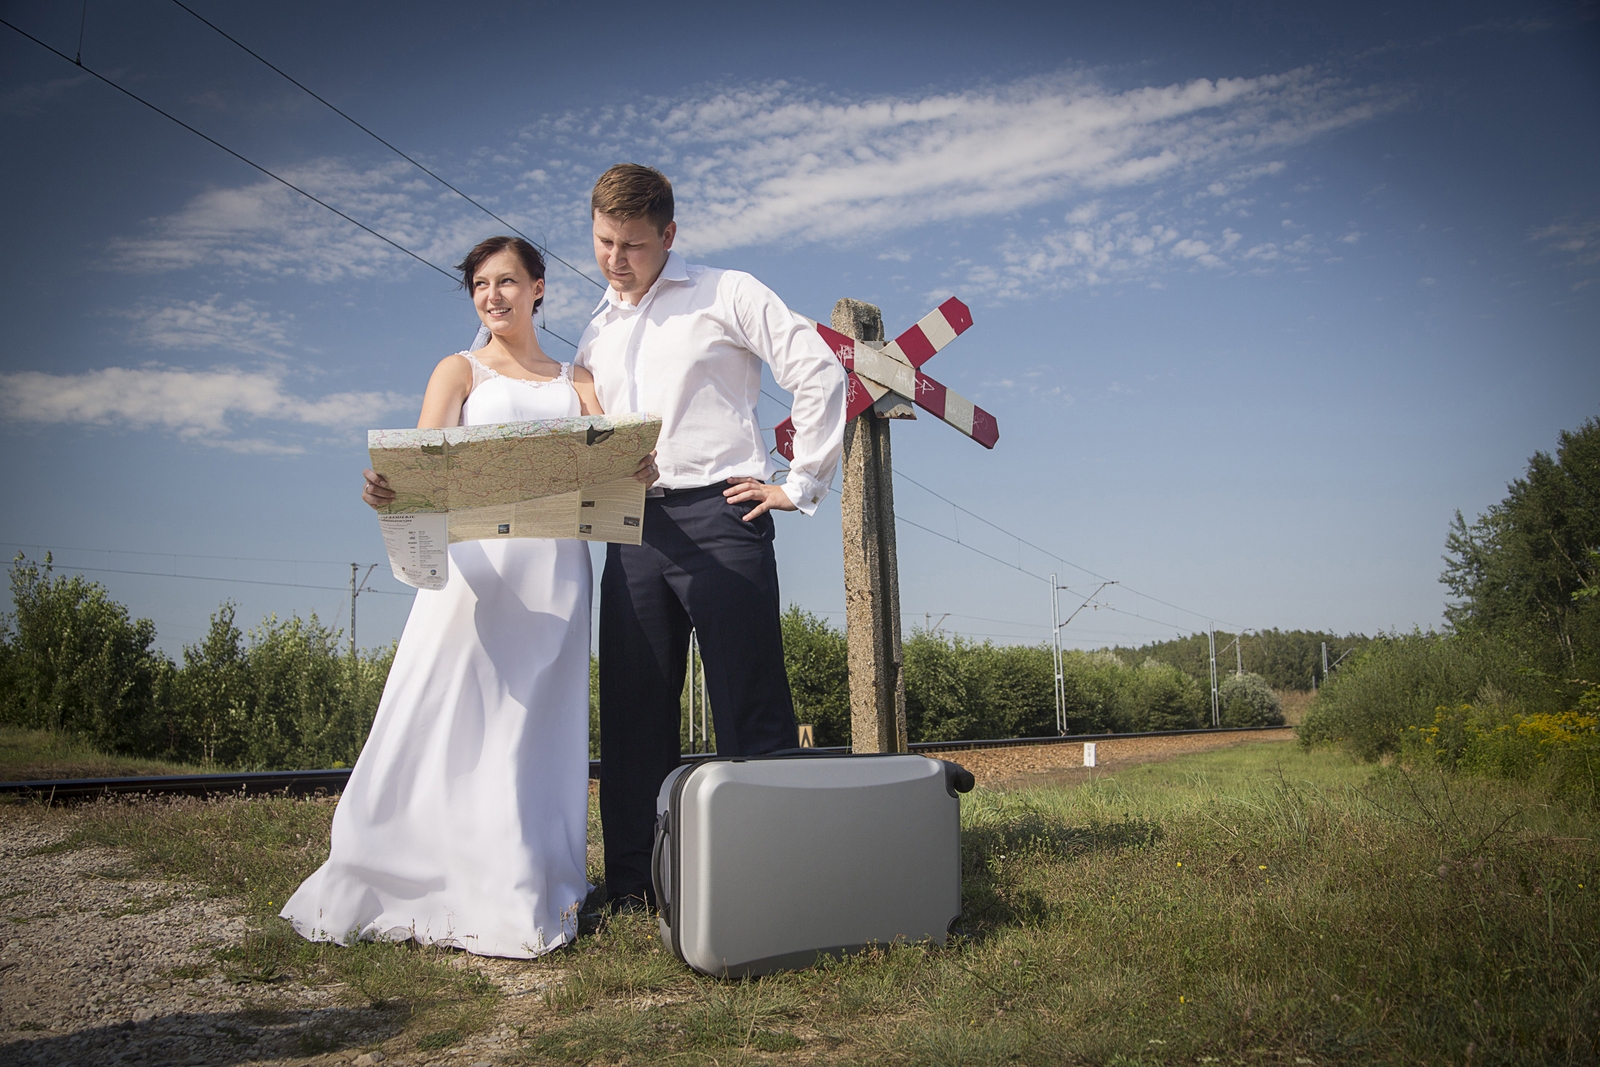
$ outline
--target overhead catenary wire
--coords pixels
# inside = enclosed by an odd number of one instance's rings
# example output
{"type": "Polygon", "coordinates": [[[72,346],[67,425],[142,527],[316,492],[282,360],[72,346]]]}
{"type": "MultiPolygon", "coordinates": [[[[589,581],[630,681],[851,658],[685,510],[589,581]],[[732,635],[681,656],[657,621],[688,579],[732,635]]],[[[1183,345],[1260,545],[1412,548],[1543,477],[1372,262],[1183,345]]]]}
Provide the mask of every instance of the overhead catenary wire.
{"type": "MultiPolygon", "coordinates": [[[[298,583],[201,575],[76,566],[61,564],[50,564],[54,568],[66,571],[99,573],[231,583],[342,592],[347,591],[341,586],[326,586],[298,583]]],[[[412,596],[414,591],[384,590],[368,588],[361,591],[389,595],[412,596]]]]}
{"type": "MultiPolygon", "coordinates": [[[[276,182],[320,206],[400,252],[446,277],[453,283],[459,284],[459,276],[438,265],[306,190],[282,177],[102,74],[74,59],[6,19],[0,18],[0,23],[67,62],[73,63],[88,74],[145,107],[204,140],[276,182]]],[[[576,343],[541,325],[540,329],[576,350],[576,343]]]]}
{"type": "Polygon", "coordinates": [[[606,286],[575,265],[552,252],[546,244],[536,240],[496,213],[296,79],[251,48],[179,0],[171,0],[180,8],[376,141],[493,219],[536,246],[546,256],[571,270],[585,280],[602,289],[606,286]]]}
{"type": "MultiPolygon", "coordinates": [[[[895,516],[897,522],[902,522],[980,555],[1004,566],[1045,582],[1051,581],[1047,576],[1040,575],[960,540],[904,517],[896,511],[895,516]]],[[[1157,619],[1137,613],[1115,608],[1108,604],[1094,604],[1094,608],[1115,611],[1120,614],[1170,627],[1181,632],[1196,633],[1201,631],[1164,620],[1157,619]]],[[[1152,596],[1145,599],[1155,600],[1152,596]]]]}
{"type": "MultiPolygon", "coordinates": [[[[902,478],[940,500],[1018,542],[1054,560],[1103,581],[1111,581],[1107,577],[1062,557],[1049,550],[1037,545],[1002,527],[980,514],[964,507],[897,468],[894,472],[896,478],[902,478]]],[[[1203,619],[1220,621],[1214,615],[1194,611],[1141,592],[1119,581],[1120,588],[1166,607],[1203,619]]],[[[1018,565],[1007,564],[1015,569],[1033,574],[1018,565]]],[[[1035,574],[1043,580],[1049,580],[1035,574]]]]}
{"type": "MultiPolygon", "coordinates": [[[[976,519],[1000,533],[1050,558],[1102,581],[1111,581],[1106,576],[1068,560],[1009,531],[980,514],[968,509],[922,483],[897,467],[892,471],[895,478],[902,478],[952,507],[976,519]]],[[[1048,577],[1028,570],[1020,564],[1001,559],[959,539],[959,526],[957,537],[951,537],[902,516],[896,511],[896,519],[975,552],[1007,567],[1046,582],[1051,581],[1048,577]]],[[[1215,616],[1190,610],[1141,592],[1122,582],[1117,582],[1122,589],[1166,607],[1210,621],[1216,620],[1215,616]]],[[[762,388],[761,394],[788,409],[790,405],[762,388]]],[[[1184,632],[1195,633],[1202,632],[1192,628],[1161,622],[1184,632]]],[[[1147,617],[1129,612],[1121,612],[1140,618],[1147,617]]]]}
{"type": "Polygon", "coordinates": [[[143,550],[74,547],[47,544],[0,541],[1,546],[40,549],[51,552],[75,552],[135,555],[177,559],[201,559],[231,562],[251,562],[305,565],[334,565],[348,568],[350,560],[316,560],[205,554],[184,552],[159,552],[143,550]]]}

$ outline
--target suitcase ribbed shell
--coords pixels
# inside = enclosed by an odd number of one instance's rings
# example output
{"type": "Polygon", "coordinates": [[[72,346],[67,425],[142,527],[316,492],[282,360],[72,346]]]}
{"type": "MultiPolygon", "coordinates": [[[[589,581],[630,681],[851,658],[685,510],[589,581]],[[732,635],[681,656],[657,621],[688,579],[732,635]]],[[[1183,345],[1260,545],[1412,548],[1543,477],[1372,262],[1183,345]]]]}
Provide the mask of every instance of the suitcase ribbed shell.
{"type": "Polygon", "coordinates": [[[658,799],[657,891],[663,940],[682,960],[705,974],[734,977],[808,966],[822,954],[840,954],[874,943],[929,940],[942,945],[961,908],[958,786],[970,789],[971,777],[952,763],[909,755],[712,759],[679,769],[665,781],[658,799]]]}

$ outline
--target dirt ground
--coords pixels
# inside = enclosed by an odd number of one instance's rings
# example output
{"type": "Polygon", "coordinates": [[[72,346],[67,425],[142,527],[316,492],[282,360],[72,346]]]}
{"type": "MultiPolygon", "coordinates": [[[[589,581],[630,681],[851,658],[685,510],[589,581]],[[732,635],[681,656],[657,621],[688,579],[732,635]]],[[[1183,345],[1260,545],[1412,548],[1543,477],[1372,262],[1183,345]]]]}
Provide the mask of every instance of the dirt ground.
{"type": "MultiPolygon", "coordinates": [[[[483,1067],[512,1059],[520,1045],[517,1030],[544,1010],[544,992],[562,980],[561,968],[492,958],[471,960],[503,993],[496,1024],[445,1049],[420,1051],[414,1036],[399,1037],[402,1020],[378,1008],[347,1006],[337,988],[286,981],[258,982],[227,973],[211,953],[244,937],[249,926],[230,899],[208,896],[200,887],[134,875],[118,852],[97,848],[51,851],[70,831],[71,823],[31,804],[0,805],[0,1065],[264,1065],[441,1065],[483,1067]]],[[[1104,741],[1097,744],[1098,767],[1084,769],[1081,743],[943,753],[973,771],[981,785],[1004,788],[1073,784],[1134,765],[1232,745],[1286,740],[1293,734],[1289,729],[1252,733],[1104,741]]]]}
{"type": "Polygon", "coordinates": [[[1010,789],[1078,784],[1138,764],[1243,744],[1284,741],[1293,738],[1293,729],[1287,727],[1242,734],[1208,734],[1184,736],[1118,739],[1096,742],[1096,767],[1084,767],[1084,745],[1071,743],[1008,748],[979,749],[937,753],[938,757],[955,762],[972,771],[981,787],[1010,789]]]}
{"type": "MultiPolygon", "coordinates": [[[[0,1064],[57,1067],[102,1065],[367,1064],[384,1062],[382,1047],[402,1029],[393,1012],[343,1004],[339,988],[286,981],[259,981],[226,972],[211,952],[244,938],[248,924],[230,899],[209,897],[195,886],[130,875],[117,852],[96,848],[51,853],[48,848],[71,831],[66,819],[41,827],[40,808],[17,805],[0,809],[0,1006],[0,1064]]],[[[516,960],[473,960],[473,964],[499,986],[504,997],[499,1025],[436,1053],[387,1056],[394,1064],[490,1065],[519,1044],[513,1029],[554,976],[547,966],[534,973],[516,960]]]]}

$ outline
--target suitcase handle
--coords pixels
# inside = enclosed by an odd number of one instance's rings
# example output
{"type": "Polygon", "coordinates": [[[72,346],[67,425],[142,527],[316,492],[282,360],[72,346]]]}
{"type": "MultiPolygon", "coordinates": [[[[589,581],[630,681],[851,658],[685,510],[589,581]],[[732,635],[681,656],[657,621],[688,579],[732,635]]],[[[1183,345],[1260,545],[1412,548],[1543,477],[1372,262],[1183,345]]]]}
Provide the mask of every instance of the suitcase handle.
{"type": "Polygon", "coordinates": [[[966,793],[972,791],[975,786],[975,776],[969,771],[957,763],[946,760],[942,760],[945,777],[946,789],[951,797],[956,797],[958,793],[966,793]]]}
{"type": "Polygon", "coordinates": [[[670,927],[672,923],[671,904],[662,873],[662,861],[667,857],[670,844],[670,836],[668,828],[669,813],[664,812],[659,815],[656,823],[651,864],[651,879],[660,918],[670,927]]]}

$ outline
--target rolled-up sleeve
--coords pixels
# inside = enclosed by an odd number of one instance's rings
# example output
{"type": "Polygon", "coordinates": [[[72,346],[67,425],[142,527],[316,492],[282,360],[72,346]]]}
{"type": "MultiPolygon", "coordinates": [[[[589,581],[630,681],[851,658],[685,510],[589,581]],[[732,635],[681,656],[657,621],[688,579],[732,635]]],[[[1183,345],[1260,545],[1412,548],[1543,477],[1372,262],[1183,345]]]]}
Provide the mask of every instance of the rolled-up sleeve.
{"type": "Polygon", "coordinates": [[[777,295],[753,277],[740,273],[734,291],[736,316],[748,348],[771,367],[775,382],[794,396],[791,417],[794,425],[793,456],[784,488],[793,503],[803,514],[813,514],[831,485],[841,456],[846,410],[846,374],[837,357],[813,327],[790,310],[777,295]]]}

